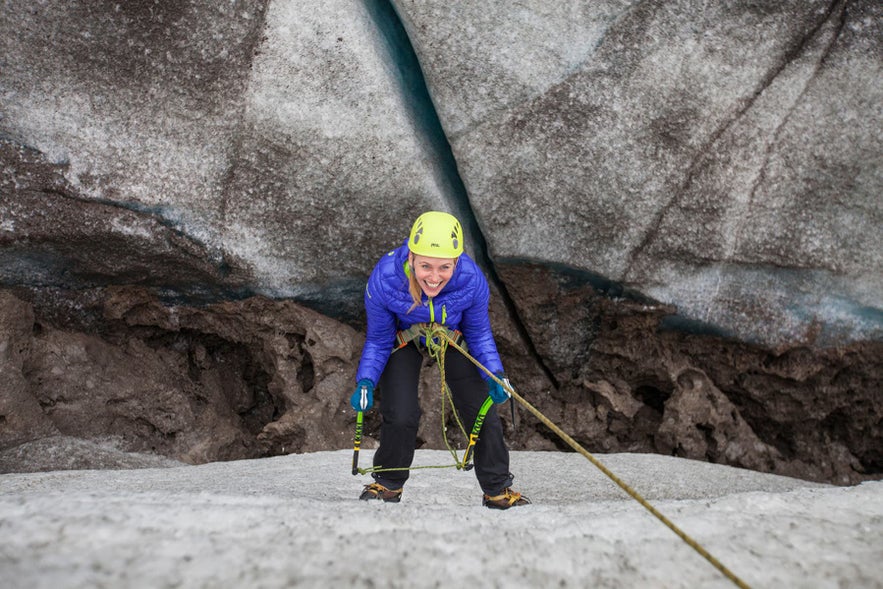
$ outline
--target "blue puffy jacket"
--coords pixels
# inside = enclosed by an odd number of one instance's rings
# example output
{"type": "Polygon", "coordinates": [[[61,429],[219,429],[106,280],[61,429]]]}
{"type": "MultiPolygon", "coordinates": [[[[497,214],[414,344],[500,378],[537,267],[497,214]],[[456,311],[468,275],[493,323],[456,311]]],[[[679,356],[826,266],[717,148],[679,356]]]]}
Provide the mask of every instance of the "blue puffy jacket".
{"type": "MultiPolygon", "coordinates": [[[[485,277],[474,261],[465,253],[461,255],[450,280],[436,297],[430,300],[423,296],[423,304],[408,312],[413,304],[408,288],[408,278],[404,270],[408,257],[407,239],[404,244],[381,258],[370,275],[364,297],[367,314],[367,334],[356,377],[356,381],[366,378],[377,384],[394,346],[397,331],[406,329],[416,323],[436,322],[463,333],[470,353],[495,375],[503,370],[492,332],[488,313],[489,299],[489,288],[485,277]]],[[[490,378],[482,371],[484,379],[490,378]]]]}

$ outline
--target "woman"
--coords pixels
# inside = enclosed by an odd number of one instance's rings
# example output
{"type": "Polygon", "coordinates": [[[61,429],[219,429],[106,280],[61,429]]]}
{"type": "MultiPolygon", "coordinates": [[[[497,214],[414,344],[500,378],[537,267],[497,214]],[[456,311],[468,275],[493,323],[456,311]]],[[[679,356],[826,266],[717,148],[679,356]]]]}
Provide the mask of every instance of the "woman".
{"type": "MultiPolygon", "coordinates": [[[[408,341],[403,331],[415,324],[435,322],[462,333],[470,354],[501,379],[505,378],[492,333],[488,314],[489,290],[486,279],[476,264],[463,250],[463,237],[460,222],[448,213],[432,211],[423,214],[416,220],[405,243],[382,258],[374,268],[366,287],[367,335],[356,377],[358,384],[350,402],[356,412],[372,408],[375,384],[382,390],[380,443],[373,460],[375,468],[403,468],[373,473],[375,481],[365,487],[359,499],[398,502],[413,459],[421,410],[418,401],[418,384],[425,342],[419,338],[408,341]]],[[[502,423],[493,406],[486,415],[474,453],[475,472],[484,494],[482,503],[489,508],[504,509],[529,503],[528,499],[510,488],[514,476],[509,471],[509,454],[504,442],[502,423]]],[[[456,409],[463,424],[472,424],[488,394],[497,403],[504,403],[509,397],[504,388],[482,372],[451,346],[445,357],[446,380],[456,409]]]]}

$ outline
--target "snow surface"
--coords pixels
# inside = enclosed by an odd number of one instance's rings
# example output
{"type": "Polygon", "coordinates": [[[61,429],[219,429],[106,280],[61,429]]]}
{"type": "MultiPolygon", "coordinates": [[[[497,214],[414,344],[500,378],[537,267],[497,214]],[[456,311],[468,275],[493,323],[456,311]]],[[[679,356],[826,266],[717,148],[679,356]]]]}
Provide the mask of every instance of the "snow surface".
{"type": "MultiPolygon", "coordinates": [[[[0,475],[0,585],[7,588],[142,587],[517,587],[735,587],[728,579],[581,456],[567,453],[512,452],[512,469],[517,475],[515,487],[533,499],[533,505],[498,512],[480,506],[480,492],[473,474],[452,469],[415,470],[399,505],[357,501],[356,496],[370,477],[350,475],[352,452],[342,450],[255,460],[139,470],[69,471],[0,475]]],[[[618,454],[597,457],[751,587],[883,587],[883,480],[851,487],[834,487],[712,464],[654,455],[618,454]]],[[[417,451],[417,464],[447,464],[452,457],[445,451],[417,451]]],[[[370,465],[371,451],[362,451],[360,465],[370,465]]]]}

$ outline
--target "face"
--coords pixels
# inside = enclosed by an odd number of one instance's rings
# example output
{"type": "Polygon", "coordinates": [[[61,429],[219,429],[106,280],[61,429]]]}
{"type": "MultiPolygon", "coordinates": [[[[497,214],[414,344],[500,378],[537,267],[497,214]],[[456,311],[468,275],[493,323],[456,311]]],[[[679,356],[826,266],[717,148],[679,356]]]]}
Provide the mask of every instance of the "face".
{"type": "Polygon", "coordinates": [[[409,258],[414,276],[423,292],[428,297],[435,297],[440,293],[452,276],[456,264],[456,260],[451,258],[435,258],[411,254],[409,258]]]}

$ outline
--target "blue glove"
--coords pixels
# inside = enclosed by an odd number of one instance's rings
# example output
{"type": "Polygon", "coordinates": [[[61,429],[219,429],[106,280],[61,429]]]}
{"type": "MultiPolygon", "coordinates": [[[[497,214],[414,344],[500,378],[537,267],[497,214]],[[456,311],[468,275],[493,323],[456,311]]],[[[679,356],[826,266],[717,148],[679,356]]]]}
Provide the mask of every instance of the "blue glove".
{"type": "MultiPolygon", "coordinates": [[[[488,379],[489,394],[495,403],[499,404],[503,403],[510,399],[511,395],[504,387],[492,379],[488,379]]],[[[496,373],[497,378],[504,382],[507,387],[512,388],[504,373],[496,373]]]]}
{"type": "Polygon", "coordinates": [[[351,405],[355,411],[369,411],[373,406],[373,397],[374,383],[368,379],[363,379],[358,381],[356,389],[350,400],[351,405]]]}

